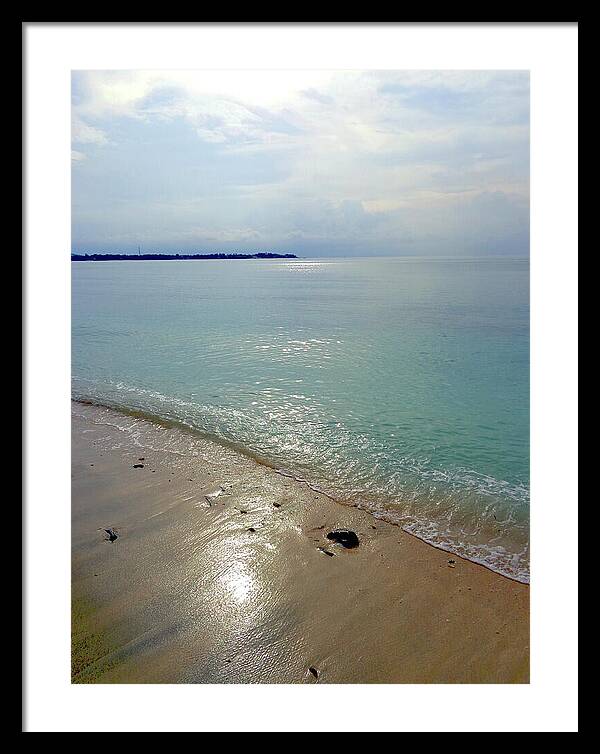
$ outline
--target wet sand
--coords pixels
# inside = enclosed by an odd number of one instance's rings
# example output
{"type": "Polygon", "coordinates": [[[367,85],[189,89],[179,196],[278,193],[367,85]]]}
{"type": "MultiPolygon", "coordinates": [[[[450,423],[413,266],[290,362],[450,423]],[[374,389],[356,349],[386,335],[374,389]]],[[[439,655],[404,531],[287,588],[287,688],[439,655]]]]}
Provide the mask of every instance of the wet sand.
{"type": "Polygon", "coordinates": [[[357,508],[345,506],[233,450],[177,428],[163,426],[96,407],[72,403],[72,681],[80,683],[525,683],[529,682],[529,587],[437,549],[357,508]],[[336,528],[350,528],[359,535],[360,547],[348,550],[327,540],[326,533],[336,528]],[[111,543],[104,529],[113,529],[117,537],[111,543]]]}

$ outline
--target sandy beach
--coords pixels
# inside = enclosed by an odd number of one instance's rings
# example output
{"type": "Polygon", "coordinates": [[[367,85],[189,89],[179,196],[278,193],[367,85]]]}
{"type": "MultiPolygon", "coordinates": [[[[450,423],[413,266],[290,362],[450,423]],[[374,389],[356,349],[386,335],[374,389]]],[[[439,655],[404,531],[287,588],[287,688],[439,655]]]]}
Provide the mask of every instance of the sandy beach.
{"type": "Polygon", "coordinates": [[[180,429],[74,402],[72,417],[72,681],[79,683],[525,683],[529,682],[529,587],[435,548],[360,509],[341,504],[235,450],[180,429]],[[356,531],[361,545],[349,550],[325,538],[336,527],[356,531]]]}

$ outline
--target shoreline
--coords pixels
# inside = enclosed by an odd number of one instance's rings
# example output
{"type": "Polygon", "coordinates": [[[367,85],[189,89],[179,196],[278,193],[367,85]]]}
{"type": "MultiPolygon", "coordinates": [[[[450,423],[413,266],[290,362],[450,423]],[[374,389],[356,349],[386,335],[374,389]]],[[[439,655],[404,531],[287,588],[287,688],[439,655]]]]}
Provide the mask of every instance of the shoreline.
{"type": "Polygon", "coordinates": [[[363,510],[378,521],[385,522],[399,529],[405,534],[414,538],[433,548],[449,554],[462,560],[479,566],[497,575],[512,581],[529,586],[529,578],[525,579],[514,575],[508,574],[484,561],[461,554],[449,546],[445,546],[408,529],[402,524],[380,512],[378,516],[374,511],[343,499],[324,490],[307,480],[260,457],[244,446],[224,438],[217,437],[175,419],[166,419],[158,415],[143,410],[112,405],[91,399],[71,397],[71,403],[103,409],[138,420],[146,421],[166,428],[180,431],[223,447],[248,459],[282,476],[293,480],[297,483],[306,485],[311,491],[327,498],[338,505],[363,510]]]}
{"type": "Polygon", "coordinates": [[[362,509],[343,504],[257,460],[200,435],[74,400],[72,411],[72,528],[73,682],[344,683],[528,683],[529,674],[529,586],[436,547],[362,509]],[[360,547],[348,551],[324,537],[332,528],[351,528],[359,534],[360,547]],[[108,543],[102,527],[113,528],[119,538],[108,543]]]}

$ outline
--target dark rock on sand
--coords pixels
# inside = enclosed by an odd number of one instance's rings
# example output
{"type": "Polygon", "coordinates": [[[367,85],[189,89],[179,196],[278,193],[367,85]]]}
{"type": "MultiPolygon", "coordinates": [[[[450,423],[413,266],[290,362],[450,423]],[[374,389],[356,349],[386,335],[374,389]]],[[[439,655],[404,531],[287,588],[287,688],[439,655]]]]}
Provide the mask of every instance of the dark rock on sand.
{"type": "Polygon", "coordinates": [[[134,463],[133,468],[144,468],[144,465],[142,464],[135,464],[134,463]]]}
{"type": "Polygon", "coordinates": [[[351,530],[335,530],[330,532],[326,535],[327,539],[340,543],[344,547],[348,549],[357,547],[359,544],[359,540],[357,534],[351,530]]]}
{"type": "Polygon", "coordinates": [[[280,508],[281,506],[281,504],[277,503],[273,503],[273,506],[276,508],[280,508]]]}
{"type": "Polygon", "coordinates": [[[118,535],[113,528],[104,528],[103,531],[107,534],[106,541],[113,542],[118,538],[118,535]]]}
{"type": "Polygon", "coordinates": [[[315,679],[318,679],[319,675],[319,672],[315,667],[311,666],[309,668],[309,672],[312,674],[315,679]]]}

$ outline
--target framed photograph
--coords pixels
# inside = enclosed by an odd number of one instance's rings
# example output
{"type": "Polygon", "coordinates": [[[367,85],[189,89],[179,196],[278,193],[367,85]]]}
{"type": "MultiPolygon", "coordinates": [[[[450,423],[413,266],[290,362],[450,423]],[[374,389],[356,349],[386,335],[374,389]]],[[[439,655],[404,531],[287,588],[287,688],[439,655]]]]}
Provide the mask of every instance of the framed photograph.
{"type": "Polygon", "coordinates": [[[561,615],[548,599],[555,585],[576,582],[575,541],[564,541],[559,510],[576,520],[577,24],[29,24],[24,25],[26,240],[26,525],[25,730],[90,731],[109,725],[122,731],[576,731],[576,590],[561,591],[561,615]],[[49,519],[59,531],[58,540],[43,542],[49,519]],[[556,535],[565,549],[556,567],[556,535]]]}

